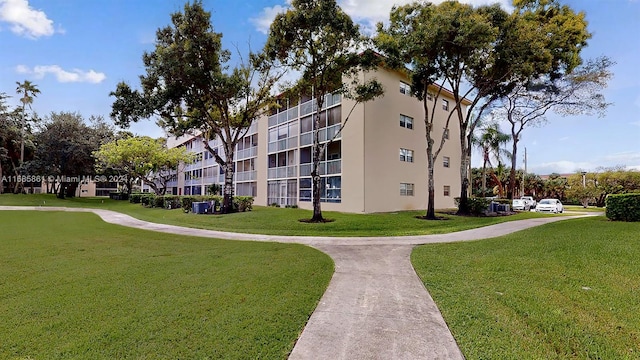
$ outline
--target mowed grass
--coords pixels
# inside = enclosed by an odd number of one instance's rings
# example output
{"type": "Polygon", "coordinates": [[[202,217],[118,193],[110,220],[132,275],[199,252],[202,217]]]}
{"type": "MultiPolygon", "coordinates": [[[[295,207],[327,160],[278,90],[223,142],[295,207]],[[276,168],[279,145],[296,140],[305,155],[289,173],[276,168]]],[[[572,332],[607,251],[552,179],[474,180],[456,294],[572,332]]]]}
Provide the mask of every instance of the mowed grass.
{"type": "Polygon", "coordinates": [[[273,243],[238,242],[171,235],[126,228],[103,223],[95,214],[54,212],[0,211],[0,359],[285,359],[330,281],[334,264],[325,254],[305,246],[273,243]]]}
{"type": "Polygon", "coordinates": [[[328,223],[312,224],[298,221],[302,219],[310,219],[313,213],[309,210],[266,207],[254,206],[253,211],[249,212],[224,215],[198,215],[184,212],[180,209],[170,210],[143,207],[139,204],[132,204],[126,201],[117,201],[99,198],[77,198],[61,200],[52,195],[21,195],[5,194],[0,196],[0,205],[64,206],[108,209],[124,213],[145,221],[197,228],[234,232],[277,235],[316,236],[395,236],[449,233],[509,221],[559,215],[540,214],[533,212],[523,212],[509,216],[487,217],[465,217],[443,214],[437,214],[447,220],[427,221],[415,217],[425,215],[425,211],[407,211],[388,213],[364,214],[354,214],[334,212],[323,212],[324,217],[333,221],[328,223]]]}
{"type": "Polygon", "coordinates": [[[587,212],[600,212],[604,213],[606,210],[606,208],[602,207],[588,206],[590,207],[584,208],[583,206],[569,205],[565,205],[564,207],[565,211],[587,212]]]}
{"type": "Polygon", "coordinates": [[[468,243],[429,245],[416,248],[412,255],[413,265],[440,309],[466,359],[640,359],[640,223],[620,223],[607,221],[605,217],[594,217],[553,223],[499,238],[468,243]]]}

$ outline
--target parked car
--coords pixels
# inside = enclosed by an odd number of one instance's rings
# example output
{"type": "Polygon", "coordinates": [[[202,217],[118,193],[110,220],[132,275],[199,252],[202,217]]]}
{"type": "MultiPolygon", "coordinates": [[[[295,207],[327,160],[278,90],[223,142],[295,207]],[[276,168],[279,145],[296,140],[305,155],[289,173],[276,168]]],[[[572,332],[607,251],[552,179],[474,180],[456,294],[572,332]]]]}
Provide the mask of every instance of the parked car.
{"type": "Polygon", "coordinates": [[[525,211],[529,211],[531,207],[530,206],[529,202],[523,199],[514,199],[512,202],[512,209],[514,210],[525,211]]]}
{"type": "Polygon", "coordinates": [[[555,214],[559,213],[563,213],[564,210],[563,205],[558,199],[544,199],[537,203],[536,210],[538,212],[542,212],[555,213],[555,214]]]}
{"type": "Polygon", "coordinates": [[[521,196],[520,200],[525,200],[529,205],[530,208],[535,208],[537,204],[536,205],[536,200],[531,196],[521,196]]]}

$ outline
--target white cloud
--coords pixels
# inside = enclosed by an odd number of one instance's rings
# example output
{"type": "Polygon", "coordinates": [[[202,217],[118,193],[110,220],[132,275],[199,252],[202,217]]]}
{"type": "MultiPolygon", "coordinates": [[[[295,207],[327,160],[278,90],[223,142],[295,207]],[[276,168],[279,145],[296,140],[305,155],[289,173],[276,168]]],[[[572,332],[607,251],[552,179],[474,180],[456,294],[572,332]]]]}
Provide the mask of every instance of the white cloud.
{"type": "Polygon", "coordinates": [[[275,18],[279,13],[283,13],[287,10],[291,0],[287,0],[287,5],[276,5],[272,7],[267,7],[263,8],[262,12],[258,17],[249,19],[251,23],[255,26],[258,31],[264,34],[268,34],[271,24],[275,18]]]}
{"type": "Polygon", "coordinates": [[[19,65],[15,68],[17,72],[23,74],[30,74],[39,79],[43,78],[46,74],[52,74],[56,76],[57,81],[64,83],[69,82],[85,82],[97,84],[106,79],[106,75],[103,73],[94,71],[94,70],[85,71],[78,69],[73,69],[69,71],[63,69],[57,65],[42,65],[36,66],[32,69],[24,65],[19,65]]]}
{"type": "MultiPolygon", "coordinates": [[[[357,22],[361,24],[366,32],[373,33],[376,23],[388,20],[391,9],[395,5],[402,6],[414,2],[414,0],[398,0],[394,1],[384,0],[338,0],[339,6],[357,22]]],[[[250,19],[258,31],[267,34],[270,26],[277,14],[286,11],[292,0],[287,0],[287,6],[278,5],[264,8],[258,17],[250,19]]],[[[490,5],[498,2],[504,8],[511,9],[511,0],[462,0],[459,2],[471,4],[475,6],[484,5],[490,5]]],[[[446,0],[431,0],[432,3],[439,4],[446,0]]]]}
{"type": "Polygon", "coordinates": [[[630,122],[629,124],[634,125],[640,127],[640,120],[634,122],[630,122]]]}
{"type": "Polygon", "coordinates": [[[560,160],[562,161],[550,162],[539,164],[530,165],[528,171],[539,175],[547,175],[553,173],[565,174],[574,173],[580,170],[586,170],[584,171],[594,170],[598,165],[588,162],[576,162],[564,160],[560,160]]]}
{"type": "Polygon", "coordinates": [[[628,151],[602,156],[590,161],[577,161],[579,162],[564,160],[530,165],[529,168],[531,172],[541,175],[556,173],[565,174],[570,173],[574,173],[579,170],[590,171],[595,171],[602,167],[607,168],[619,166],[623,166],[630,169],[640,170],[640,152],[628,151]]]}
{"type": "MultiPolygon", "coordinates": [[[[34,39],[43,36],[50,36],[54,34],[55,30],[52,22],[43,11],[34,9],[29,5],[28,0],[0,0],[0,21],[8,23],[11,27],[11,31],[19,35],[34,39]]],[[[61,30],[57,32],[63,32],[61,30]]]]}

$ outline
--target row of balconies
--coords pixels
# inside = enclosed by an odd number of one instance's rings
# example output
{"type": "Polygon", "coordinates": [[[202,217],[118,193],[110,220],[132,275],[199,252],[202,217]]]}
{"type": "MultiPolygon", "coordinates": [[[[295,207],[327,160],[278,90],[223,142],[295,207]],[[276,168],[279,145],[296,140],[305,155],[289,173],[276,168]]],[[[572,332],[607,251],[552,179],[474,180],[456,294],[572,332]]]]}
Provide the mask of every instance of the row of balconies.
{"type": "MultiPolygon", "coordinates": [[[[317,110],[316,101],[312,99],[304,103],[268,117],[268,126],[270,127],[293,120],[299,117],[303,117],[312,113],[317,110]]],[[[327,94],[324,103],[324,108],[328,108],[341,103],[341,96],[338,94],[327,94]]]]}
{"type": "MultiPolygon", "coordinates": [[[[269,168],[267,177],[269,180],[274,179],[292,178],[297,177],[298,169],[298,165],[294,165],[292,166],[269,168]]],[[[337,160],[326,161],[320,162],[318,171],[320,175],[326,175],[341,174],[341,159],[337,160]]],[[[312,168],[312,164],[303,164],[299,165],[299,176],[304,177],[311,176],[312,168]]]]}
{"type": "MultiPolygon", "coordinates": [[[[268,153],[273,153],[310,145],[313,143],[313,132],[307,132],[300,135],[300,141],[298,145],[298,136],[294,136],[276,141],[268,143],[268,153]]],[[[341,124],[336,124],[319,130],[319,134],[318,134],[320,143],[322,143],[331,140],[337,134],[340,129],[341,124]]],[[[336,139],[340,139],[339,135],[336,139]]]]}

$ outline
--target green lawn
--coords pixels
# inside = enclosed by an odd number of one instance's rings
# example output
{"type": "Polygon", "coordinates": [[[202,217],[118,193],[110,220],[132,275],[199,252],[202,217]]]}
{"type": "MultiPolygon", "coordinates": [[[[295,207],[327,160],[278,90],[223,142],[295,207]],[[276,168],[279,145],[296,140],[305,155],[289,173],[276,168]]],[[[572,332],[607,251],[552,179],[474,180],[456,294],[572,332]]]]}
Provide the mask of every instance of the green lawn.
{"type": "Polygon", "coordinates": [[[602,216],[550,224],[498,238],[468,243],[429,245],[418,247],[412,254],[413,265],[440,309],[467,359],[640,359],[640,223],[612,223],[602,216]]]}
{"type": "Polygon", "coordinates": [[[565,205],[564,207],[565,211],[569,211],[588,212],[603,212],[603,214],[606,210],[605,208],[601,208],[593,206],[590,206],[586,208],[582,207],[584,206],[569,205],[565,205]]]}
{"type": "Polygon", "coordinates": [[[328,256],[306,246],[271,243],[238,242],[180,236],[150,232],[106,224],[93,214],[52,212],[2,211],[0,217],[0,359],[285,359],[326,288],[333,273],[333,263],[328,256]]]}
{"type": "Polygon", "coordinates": [[[146,221],[197,228],[236,232],[277,235],[340,236],[394,236],[449,233],[508,221],[539,217],[558,216],[531,212],[524,212],[510,216],[488,217],[463,217],[439,214],[448,219],[441,221],[426,221],[415,218],[424,215],[424,211],[407,211],[391,213],[363,214],[352,214],[332,212],[323,212],[325,218],[336,220],[329,223],[316,224],[302,223],[297,220],[311,218],[311,211],[299,209],[291,209],[255,206],[252,212],[223,215],[204,215],[186,214],[179,210],[151,209],[124,201],[117,201],[99,198],[77,198],[66,200],[60,200],[51,195],[21,195],[5,194],[0,196],[0,205],[31,205],[103,208],[121,212],[146,221]]]}

